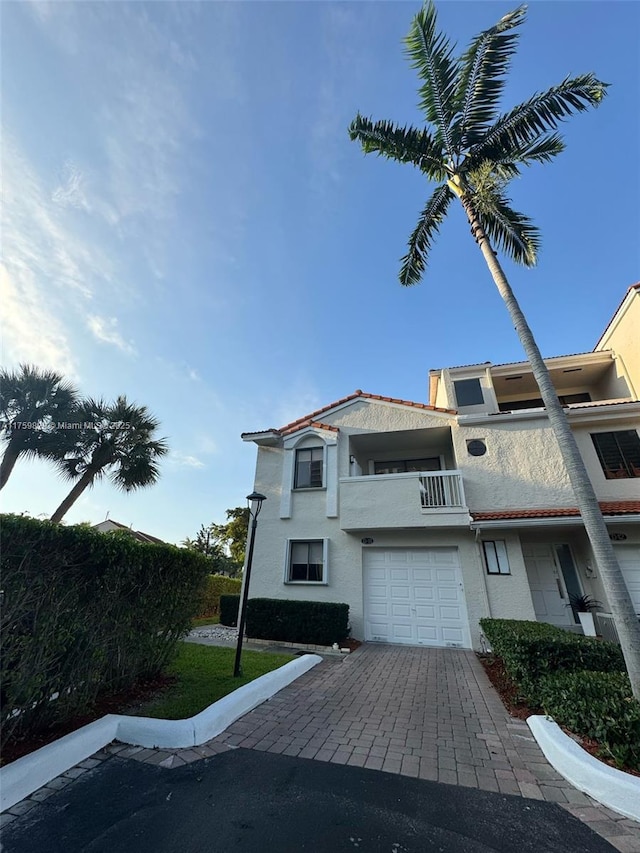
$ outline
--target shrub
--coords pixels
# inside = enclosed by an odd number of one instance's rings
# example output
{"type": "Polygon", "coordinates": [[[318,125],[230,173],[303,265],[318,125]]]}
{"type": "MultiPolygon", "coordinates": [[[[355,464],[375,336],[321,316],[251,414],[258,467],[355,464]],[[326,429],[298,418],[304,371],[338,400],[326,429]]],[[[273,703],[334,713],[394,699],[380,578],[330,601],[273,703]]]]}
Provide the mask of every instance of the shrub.
{"type": "Polygon", "coordinates": [[[481,619],[480,624],[496,655],[502,658],[506,671],[528,699],[538,701],[537,685],[541,677],[558,671],[571,672],[584,670],[604,672],[625,672],[625,666],[620,648],[615,644],[575,634],[545,623],[515,620],[481,619]]]}
{"type": "Polygon", "coordinates": [[[240,600],[240,594],[234,595],[226,594],[220,596],[220,624],[235,627],[238,623],[238,616],[240,600]]]}
{"type": "Polygon", "coordinates": [[[597,740],[604,748],[603,752],[610,754],[618,764],[640,770],[640,705],[633,697],[629,678],[625,673],[579,671],[550,674],[541,678],[538,687],[538,699],[545,712],[554,718],[557,723],[575,732],[597,740]]]}
{"type": "Polygon", "coordinates": [[[248,637],[290,642],[324,645],[329,645],[347,638],[349,608],[347,604],[339,603],[277,599],[254,598],[248,600],[246,625],[248,637]]]}
{"type": "Polygon", "coordinates": [[[202,555],[172,546],[143,543],[126,534],[112,533],[105,535],[87,527],[68,527],[18,516],[4,515],[2,521],[2,576],[4,593],[0,653],[0,681],[2,685],[2,725],[4,741],[13,734],[25,735],[87,710],[101,691],[127,686],[140,678],[157,674],[173,654],[179,638],[188,631],[199,603],[208,562],[202,555]]]}
{"type": "Polygon", "coordinates": [[[209,574],[206,579],[202,596],[198,617],[203,617],[217,615],[220,611],[220,599],[222,594],[237,594],[240,592],[242,581],[239,579],[232,578],[222,575],[209,574]]]}

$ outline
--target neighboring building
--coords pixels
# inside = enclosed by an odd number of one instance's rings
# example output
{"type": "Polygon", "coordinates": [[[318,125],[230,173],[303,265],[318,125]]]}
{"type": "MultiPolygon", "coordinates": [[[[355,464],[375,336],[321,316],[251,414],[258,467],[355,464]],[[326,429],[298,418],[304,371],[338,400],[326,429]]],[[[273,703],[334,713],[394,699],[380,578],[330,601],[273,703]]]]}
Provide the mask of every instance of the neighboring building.
{"type": "Polygon", "coordinates": [[[140,541],[153,544],[168,544],[162,540],[140,531],[135,531],[130,527],[110,519],[106,520],[93,526],[93,528],[99,532],[104,533],[123,530],[128,532],[135,538],[140,541]]]}
{"type": "MultiPolygon", "coordinates": [[[[539,620],[578,630],[578,618],[568,605],[570,594],[589,594],[608,605],[557,445],[527,362],[499,365],[486,363],[430,371],[429,405],[356,392],[282,427],[242,435],[259,446],[254,489],[265,494],[256,541],[250,596],[348,602],[352,636],[362,640],[441,646],[480,647],[479,619],[485,616],[539,620]]],[[[636,608],[640,614],[640,285],[631,287],[593,352],[548,358],[546,362],[591,477],[636,608]]]]}

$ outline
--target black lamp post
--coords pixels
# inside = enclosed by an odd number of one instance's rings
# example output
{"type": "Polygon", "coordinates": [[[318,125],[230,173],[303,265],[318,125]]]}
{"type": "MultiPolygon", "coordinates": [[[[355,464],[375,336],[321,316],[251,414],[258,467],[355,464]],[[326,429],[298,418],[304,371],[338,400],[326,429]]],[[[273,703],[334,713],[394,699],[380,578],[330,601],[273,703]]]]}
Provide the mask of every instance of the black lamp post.
{"type": "Polygon", "coordinates": [[[249,503],[249,514],[252,520],[251,527],[248,552],[245,573],[243,593],[239,616],[238,629],[238,637],[234,668],[233,676],[238,678],[241,674],[241,657],[244,631],[246,616],[246,608],[248,597],[250,578],[252,565],[257,519],[266,496],[255,491],[246,498],[249,503]]]}

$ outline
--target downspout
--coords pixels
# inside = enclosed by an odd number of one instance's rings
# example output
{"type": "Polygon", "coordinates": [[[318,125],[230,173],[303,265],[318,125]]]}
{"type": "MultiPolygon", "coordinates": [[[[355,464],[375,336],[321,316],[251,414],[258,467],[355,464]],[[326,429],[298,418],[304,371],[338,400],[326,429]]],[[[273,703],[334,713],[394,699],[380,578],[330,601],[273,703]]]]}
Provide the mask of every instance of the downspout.
{"type": "MultiPolygon", "coordinates": [[[[482,559],[482,557],[479,562],[479,567],[481,578],[481,587],[487,615],[488,618],[492,618],[491,608],[486,579],[482,559]]],[[[489,644],[482,630],[480,630],[480,637],[482,650],[484,654],[490,650],[489,644]]],[[[482,532],[478,526],[475,530],[475,542],[477,547],[482,532]]]]}

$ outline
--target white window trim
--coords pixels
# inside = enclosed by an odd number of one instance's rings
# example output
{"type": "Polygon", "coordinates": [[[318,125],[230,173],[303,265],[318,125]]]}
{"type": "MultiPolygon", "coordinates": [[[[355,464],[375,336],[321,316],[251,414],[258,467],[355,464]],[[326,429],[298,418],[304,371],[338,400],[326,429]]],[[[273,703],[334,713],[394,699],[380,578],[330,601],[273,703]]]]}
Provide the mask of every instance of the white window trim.
{"type": "Polygon", "coordinates": [[[505,540],[486,540],[482,539],[482,555],[485,568],[486,574],[492,576],[511,575],[511,571],[508,556],[507,544],[505,540]],[[490,569],[486,547],[488,545],[492,545],[497,563],[498,567],[497,571],[490,569]]]}
{"type": "Polygon", "coordinates": [[[329,582],[328,577],[328,550],[329,539],[321,537],[296,537],[286,540],[285,547],[283,581],[284,585],[309,586],[327,586],[329,582]],[[291,555],[291,548],[292,544],[301,542],[322,542],[323,546],[323,581],[297,581],[289,579],[289,574],[291,555]]]}

